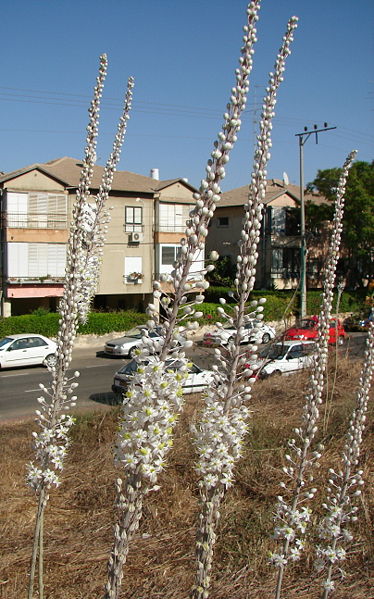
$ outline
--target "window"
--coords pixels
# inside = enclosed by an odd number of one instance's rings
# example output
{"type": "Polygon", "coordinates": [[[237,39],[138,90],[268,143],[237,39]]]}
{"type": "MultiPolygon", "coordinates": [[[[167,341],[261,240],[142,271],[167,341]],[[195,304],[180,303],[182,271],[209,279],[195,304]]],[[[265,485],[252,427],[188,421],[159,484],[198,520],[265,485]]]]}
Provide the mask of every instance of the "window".
{"type": "Polygon", "coordinates": [[[272,273],[283,277],[290,278],[297,278],[299,270],[299,266],[300,250],[297,248],[291,248],[285,247],[283,248],[277,248],[273,249],[272,254],[272,273]]]}
{"type": "Polygon", "coordinates": [[[229,217],[218,217],[218,224],[217,222],[218,227],[227,228],[229,225],[229,217]]]}
{"type": "Polygon", "coordinates": [[[56,194],[36,192],[24,193],[20,193],[8,192],[7,197],[8,226],[18,228],[36,228],[65,229],[67,226],[67,197],[63,194],[56,194]]]}
{"type": "Polygon", "coordinates": [[[142,232],[143,228],[143,208],[138,206],[125,206],[125,232],[142,232]]]}
{"type": "Polygon", "coordinates": [[[282,207],[273,207],[271,212],[272,216],[271,221],[271,234],[285,234],[286,230],[286,209],[282,207]]]}
{"type": "Polygon", "coordinates": [[[136,283],[141,282],[143,277],[142,257],[132,256],[126,256],[124,262],[124,278],[126,283],[136,283]]]}
{"type": "Polygon", "coordinates": [[[44,277],[61,278],[65,275],[66,248],[64,244],[32,243],[9,243],[8,248],[8,273],[9,277],[22,278],[39,278],[44,277]]]}
{"type": "Polygon", "coordinates": [[[161,251],[161,261],[162,265],[173,265],[174,263],[177,259],[180,253],[180,247],[178,246],[162,246],[161,251]]]}
{"type": "MultiPolygon", "coordinates": [[[[183,220],[183,213],[184,207],[180,204],[160,204],[159,209],[159,227],[160,231],[183,232],[185,227],[183,220]]],[[[187,217],[187,214],[185,214],[185,221],[187,217]]]]}

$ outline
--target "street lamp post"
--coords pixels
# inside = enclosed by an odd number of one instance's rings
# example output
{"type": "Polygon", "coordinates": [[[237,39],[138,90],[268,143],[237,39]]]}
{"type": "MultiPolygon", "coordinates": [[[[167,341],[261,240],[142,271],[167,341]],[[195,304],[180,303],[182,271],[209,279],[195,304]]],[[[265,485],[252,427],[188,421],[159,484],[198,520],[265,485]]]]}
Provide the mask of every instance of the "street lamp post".
{"type": "Polygon", "coordinates": [[[315,124],[312,130],[308,130],[308,127],[304,127],[304,132],[295,134],[295,136],[299,138],[299,163],[300,193],[300,236],[301,240],[300,249],[300,317],[303,318],[306,316],[306,257],[307,253],[305,229],[305,211],[304,188],[304,146],[311,135],[315,135],[316,144],[318,144],[318,133],[334,129],[336,129],[336,126],[331,127],[325,122],[323,128],[319,128],[315,124]]]}

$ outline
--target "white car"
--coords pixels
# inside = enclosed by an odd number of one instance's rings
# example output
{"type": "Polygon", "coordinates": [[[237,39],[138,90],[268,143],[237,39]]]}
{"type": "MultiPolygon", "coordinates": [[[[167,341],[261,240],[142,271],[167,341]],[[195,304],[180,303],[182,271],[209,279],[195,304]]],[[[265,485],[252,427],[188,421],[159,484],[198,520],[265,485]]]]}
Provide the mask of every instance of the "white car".
{"type": "MultiPolygon", "coordinates": [[[[274,328],[260,321],[251,320],[244,325],[244,335],[242,339],[242,343],[266,344],[276,337],[276,333],[274,328]],[[256,324],[258,328],[254,328],[256,324]]],[[[234,337],[235,331],[234,326],[226,325],[221,328],[217,328],[211,332],[205,333],[203,339],[203,345],[207,346],[222,345],[228,344],[234,337]]]]}
{"type": "MultiPolygon", "coordinates": [[[[188,370],[188,376],[182,383],[183,394],[193,393],[202,391],[211,384],[214,374],[212,371],[202,369],[192,362],[188,370]]],[[[112,391],[117,395],[123,394],[128,388],[131,382],[132,377],[136,372],[138,367],[138,363],[136,360],[132,360],[121,368],[114,376],[112,391]]],[[[181,362],[177,360],[167,360],[166,365],[167,369],[178,370],[181,366],[181,362]]]]}
{"type": "Polygon", "coordinates": [[[14,334],[6,337],[0,340],[0,368],[9,368],[36,365],[54,366],[56,359],[55,354],[57,346],[55,342],[42,335],[36,334],[14,334]]]}
{"type": "Polygon", "coordinates": [[[260,352],[259,358],[256,362],[245,365],[254,371],[253,378],[265,378],[272,375],[279,374],[284,374],[288,375],[305,368],[311,367],[315,359],[317,351],[316,343],[312,341],[285,341],[276,343],[260,352]]]}

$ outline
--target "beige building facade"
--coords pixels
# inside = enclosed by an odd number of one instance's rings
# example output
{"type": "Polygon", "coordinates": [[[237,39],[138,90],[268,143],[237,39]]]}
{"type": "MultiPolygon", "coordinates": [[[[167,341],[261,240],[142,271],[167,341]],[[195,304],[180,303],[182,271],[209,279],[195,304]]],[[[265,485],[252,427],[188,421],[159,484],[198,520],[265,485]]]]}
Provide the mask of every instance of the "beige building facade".
{"type": "MultiPolygon", "coordinates": [[[[32,165],[0,176],[2,253],[1,258],[1,295],[2,315],[19,314],[30,312],[39,307],[55,310],[63,290],[68,232],[82,165],[75,158],[65,157],[46,163],[32,165]]],[[[185,222],[194,203],[192,195],[195,190],[185,179],[163,181],[126,171],[116,171],[107,206],[111,208],[111,219],[105,244],[103,260],[94,307],[98,309],[113,310],[128,308],[144,309],[151,297],[154,278],[160,274],[171,272],[185,228],[185,222]]],[[[99,188],[103,167],[96,166],[90,191],[93,197],[99,188]]]]}
{"type": "MultiPolygon", "coordinates": [[[[268,180],[266,188],[260,241],[258,249],[259,256],[257,264],[256,287],[263,289],[291,289],[297,287],[299,278],[300,258],[300,208],[297,187],[286,185],[282,182],[277,180],[268,180]]],[[[244,216],[244,207],[248,198],[248,186],[243,186],[223,193],[211,223],[207,240],[207,252],[216,249],[222,257],[229,257],[235,265],[238,252],[238,243],[240,239],[244,216]]]]}

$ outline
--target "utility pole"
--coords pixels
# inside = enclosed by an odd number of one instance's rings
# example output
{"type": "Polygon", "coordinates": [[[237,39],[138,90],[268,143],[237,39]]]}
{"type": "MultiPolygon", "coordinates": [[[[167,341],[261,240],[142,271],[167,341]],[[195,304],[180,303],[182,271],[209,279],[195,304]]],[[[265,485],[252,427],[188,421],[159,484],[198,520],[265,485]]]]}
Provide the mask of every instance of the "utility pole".
{"type": "Polygon", "coordinates": [[[310,136],[314,134],[316,144],[318,144],[318,133],[335,129],[335,126],[331,127],[325,122],[323,128],[319,128],[315,123],[312,130],[308,130],[308,127],[304,127],[304,132],[295,134],[295,136],[299,138],[299,158],[300,190],[300,235],[301,239],[300,258],[300,317],[303,318],[306,316],[306,253],[307,255],[305,228],[305,211],[304,188],[304,146],[310,136]]]}

